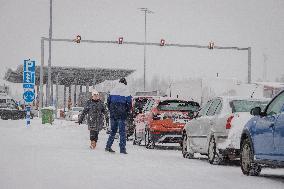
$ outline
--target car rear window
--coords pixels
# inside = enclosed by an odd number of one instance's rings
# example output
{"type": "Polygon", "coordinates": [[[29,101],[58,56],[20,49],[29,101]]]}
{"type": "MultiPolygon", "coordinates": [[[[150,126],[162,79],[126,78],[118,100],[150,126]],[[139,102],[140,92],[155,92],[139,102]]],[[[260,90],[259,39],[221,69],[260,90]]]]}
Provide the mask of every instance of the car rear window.
{"type": "Polygon", "coordinates": [[[245,100],[233,100],[229,103],[232,109],[233,114],[235,112],[250,112],[251,109],[255,107],[261,107],[262,110],[264,110],[264,109],[268,103],[270,101],[261,101],[245,100]]]}
{"type": "Polygon", "coordinates": [[[194,111],[192,112],[198,111],[199,107],[199,104],[197,102],[189,101],[170,100],[169,100],[164,101],[160,102],[157,108],[160,111],[194,111]]]}

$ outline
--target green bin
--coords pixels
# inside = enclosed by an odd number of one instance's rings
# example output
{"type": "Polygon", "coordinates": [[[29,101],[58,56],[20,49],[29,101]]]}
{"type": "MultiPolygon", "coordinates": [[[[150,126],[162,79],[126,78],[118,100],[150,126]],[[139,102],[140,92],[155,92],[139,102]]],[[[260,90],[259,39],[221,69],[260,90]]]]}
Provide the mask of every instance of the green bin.
{"type": "Polygon", "coordinates": [[[53,111],[53,109],[49,108],[42,108],[41,111],[42,120],[42,124],[43,124],[47,123],[52,124],[54,120],[53,111]]]}

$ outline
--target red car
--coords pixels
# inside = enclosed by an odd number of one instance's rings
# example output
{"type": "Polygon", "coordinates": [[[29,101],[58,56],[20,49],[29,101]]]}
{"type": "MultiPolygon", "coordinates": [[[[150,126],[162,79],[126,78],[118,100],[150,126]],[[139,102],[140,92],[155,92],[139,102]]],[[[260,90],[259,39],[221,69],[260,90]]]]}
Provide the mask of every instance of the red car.
{"type": "Polygon", "coordinates": [[[142,114],[138,115],[135,119],[134,141],[133,144],[141,144],[143,140],[145,145],[148,148],[154,148],[157,143],[182,143],[182,131],[185,125],[185,123],[192,119],[194,112],[198,111],[200,107],[198,103],[193,101],[180,100],[180,99],[161,98],[159,99],[150,99],[144,107],[142,114]]]}

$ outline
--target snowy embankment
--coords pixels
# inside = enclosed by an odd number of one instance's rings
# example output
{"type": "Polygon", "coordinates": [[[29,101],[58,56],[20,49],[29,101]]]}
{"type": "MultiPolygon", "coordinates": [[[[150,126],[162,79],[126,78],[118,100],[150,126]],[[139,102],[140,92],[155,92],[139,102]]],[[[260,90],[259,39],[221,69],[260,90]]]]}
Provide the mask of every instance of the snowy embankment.
{"type": "MultiPolygon", "coordinates": [[[[111,154],[104,151],[107,136],[103,130],[100,135],[97,149],[93,151],[89,149],[89,137],[86,125],[79,125],[72,122],[61,120],[56,120],[54,125],[41,125],[40,120],[36,119],[32,121],[31,127],[27,128],[24,120],[6,121],[0,120],[0,188],[7,189],[21,188],[22,189],[62,189],[66,188],[71,189],[95,189],[100,189],[117,188],[126,189],[139,188],[143,189],[162,188],[199,188],[255,188],[259,189],[276,188],[283,189],[284,185],[284,169],[264,169],[260,177],[249,177],[242,174],[239,166],[230,165],[226,166],[218,166],[210,165],[205,159],[197,160],[190,160],[182,158],[180,151],[174,150],[148,150],[141,146],[133,146],[130,141],[127,145],[128,155],[123,155],[119,153],[111,154]]],[[[118,151],[118,142],[115,141],[113,148],[118,151]]]]}

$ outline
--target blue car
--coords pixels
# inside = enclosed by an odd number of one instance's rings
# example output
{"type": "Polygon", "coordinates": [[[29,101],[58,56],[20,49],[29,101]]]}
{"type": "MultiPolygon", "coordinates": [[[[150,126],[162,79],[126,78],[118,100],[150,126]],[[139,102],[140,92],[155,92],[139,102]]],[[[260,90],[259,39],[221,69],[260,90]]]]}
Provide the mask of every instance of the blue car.
{"type": "Polygon", "coordinates": [[[262,111],[260,107],[256,107],[251,110],[251,114],[255,116],[245,125],[242,135],[240,145],[241,147],[241,167],[243,174],[248,175],[256,176],[260,174],[262,166],[279,167],[284,167],[284,90],[277,95],[277,96],[273,98],[263,111],[262,111]]]}

